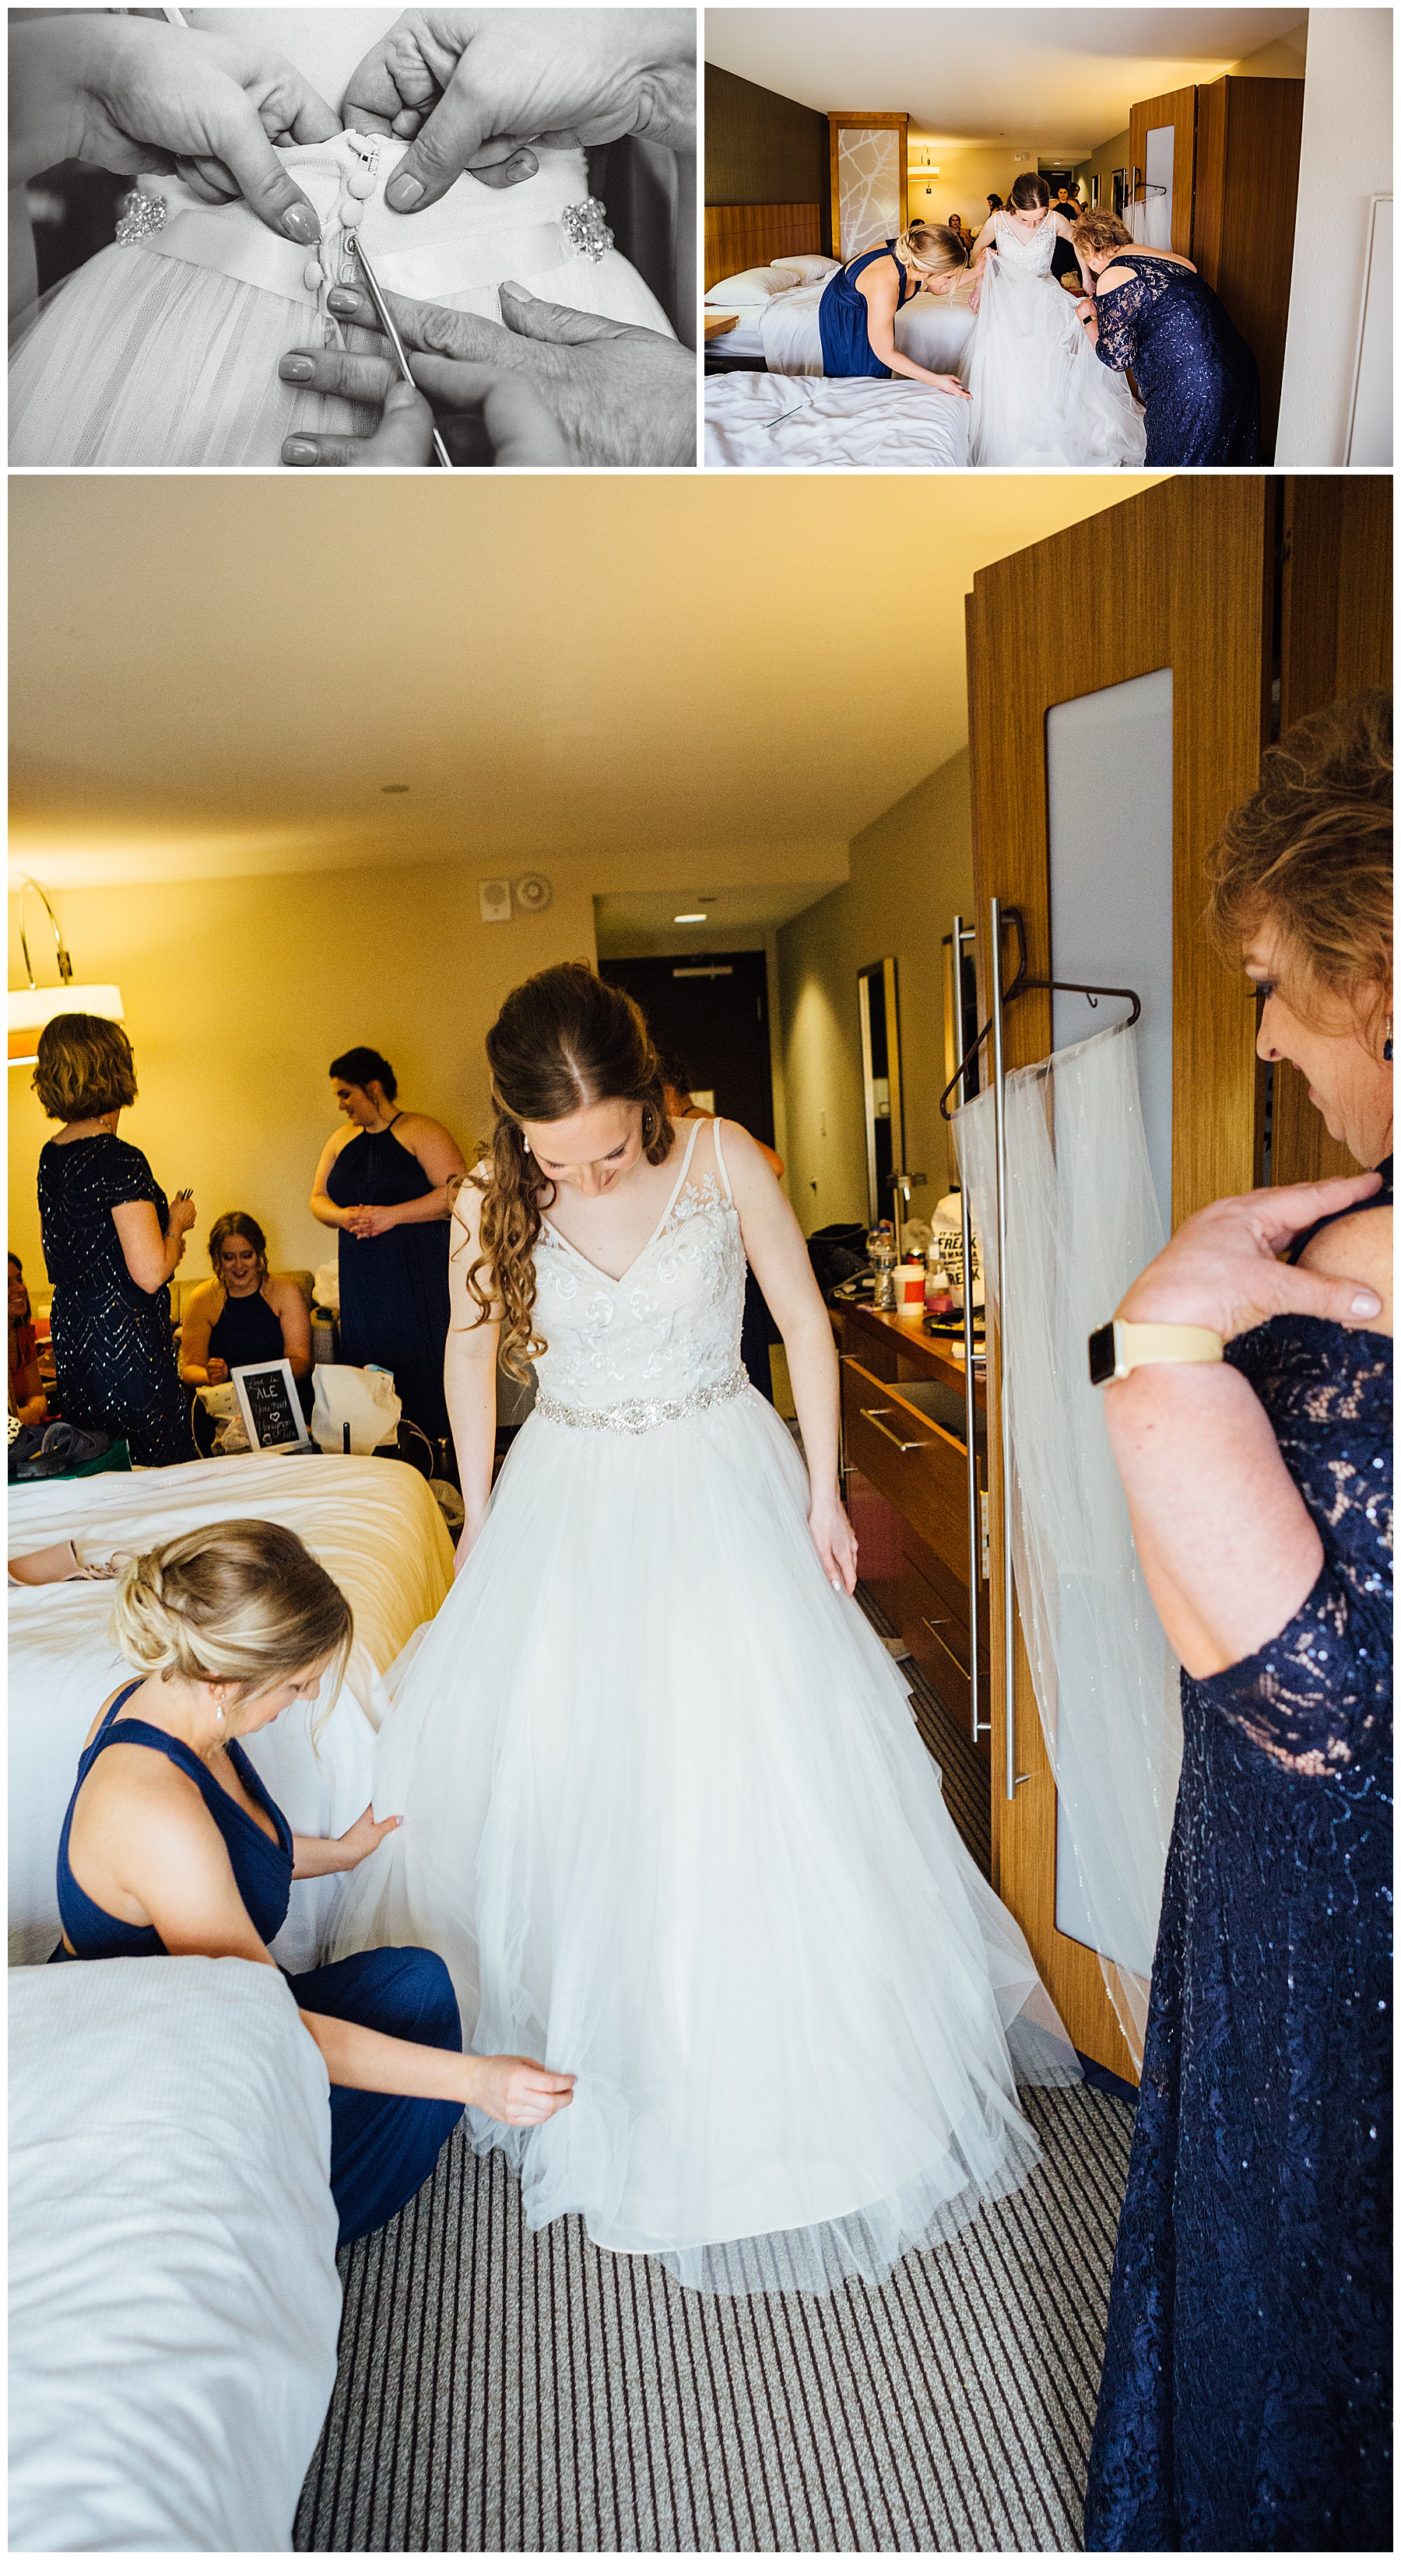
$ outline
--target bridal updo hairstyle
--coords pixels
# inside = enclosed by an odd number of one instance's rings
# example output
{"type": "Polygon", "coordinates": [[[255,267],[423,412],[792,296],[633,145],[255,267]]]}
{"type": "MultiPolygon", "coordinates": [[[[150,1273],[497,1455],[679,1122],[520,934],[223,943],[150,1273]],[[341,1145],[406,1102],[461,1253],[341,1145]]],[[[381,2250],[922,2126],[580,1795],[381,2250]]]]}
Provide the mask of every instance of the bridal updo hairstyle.
{"type": "Polygon", "coordinates": [[[958,234],[944,225],[916,222],[900,233],[895,244],[898,257],[923,275],[941,275],[968,264],[968,249],[958,234]]]}
{"type": "MultiPolygon", "coordinates": [[[[328,1712],[345,1671],[353,1639],[352,1612],[342,1591],[292,1531],[264,1520],[228,1520],[198,1529],[120,1565],[114,1621],[118,1647],[132,1668],[148,1675],[233,1683],[239,1704],[251,1702],[329,1658],[330,1676],[321,1713],[328,1712]]],[[[236,1714],[229,1719],[229,1731],[238,1731],[236,1714]]]]}
{"type": "Polygon", "coordinates": [[[1038,173],[1029,171],[1019,174],[1012,184],[1008,199],[1008,209],[1018,212],[1027,212],[1038,209],[1043,211],[1051,205],[1050,189],[1045,178],[1038,173]]]}
{"type": "Polygon", "coordinates": [[[1263,755],[1259,789],[1228,818],[1208,858],[1211,925],[1220,947],[1234,959],[1264,921],[1280,932],[1299,972],[1286,986],[1287,998],[1298,1014],[1342,1001],[1352,1009],[1369,1046],[1380,1056],[1390,1001],[1393,943],[1392,806],[1392,707],[1389,692],[1368,689],[1300,720],[1263,755]]]}
{"type": "Polygon", "coordinates": [[[45,1115],[67,1124],[128,1107],[136,1100],[137,1086],[132,1046],[122,1025],[104,1018],[77,1012],[56,1016],[45,1025],[38,1040],[33,1086],[45,1115]]]}
{"type": "Polygon", "coordinates": [[[469,1178],[482,1195],[479,1226],[480,1254],[467,1275],[467,1287],[484,1321],[501,1320],[500,1359],[510,1375],[523,1383],[531,1376],[530,1364],[547,1346],[534,1330],[535,1275],[532,1255],[555,1188],[526,1149],[521,1122],[555,1123],[601,1101],[634,1104],[641,1108],[643,1148],[650,1163],[661,1164],[671,1151],[675,1135],[666,1111],[662,1066],[643,1014],[633,999],[580,963],[564,963],[532,976],[508,996],[485,1044],[492,1083],[494,1121],[485,1170],[469,1178]]]}

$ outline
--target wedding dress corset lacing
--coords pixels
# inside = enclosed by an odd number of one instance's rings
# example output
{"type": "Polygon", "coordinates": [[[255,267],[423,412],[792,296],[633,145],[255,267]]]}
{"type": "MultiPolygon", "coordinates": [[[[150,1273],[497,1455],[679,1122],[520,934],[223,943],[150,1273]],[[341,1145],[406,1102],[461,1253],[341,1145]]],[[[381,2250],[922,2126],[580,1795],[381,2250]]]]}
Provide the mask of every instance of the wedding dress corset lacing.
{"type": "Polygon", "coordinates": [[[714,1139],[716,1166],[695,1177],[692,1164],[700,1131],[718,1125],[698,1122],[691,1132],[674,1190],[653,1236],[619,1280],[602,1273],[545,1220],[535,1250],[535,1324],[549,1346],[537,1362],[538,1410],[550,1418],[618,1416],[613,1427],[642,1430],[670,1417],[661,1407],[699,1409],[739,1391],[745,1382],[739,1359],[746,1262],[736,1210],[728,1191],[720,1145],[714,1139]]]}
{"type": "Polygon", "coordinates": [[[1028,237],[1003,213],[996,217],[995,237],[996,255],[1003,263],[1006,270],[1032,277],[1048,275],[1051,270],[1057,236],[1053,220],[1049,214],[1028,237]]]}

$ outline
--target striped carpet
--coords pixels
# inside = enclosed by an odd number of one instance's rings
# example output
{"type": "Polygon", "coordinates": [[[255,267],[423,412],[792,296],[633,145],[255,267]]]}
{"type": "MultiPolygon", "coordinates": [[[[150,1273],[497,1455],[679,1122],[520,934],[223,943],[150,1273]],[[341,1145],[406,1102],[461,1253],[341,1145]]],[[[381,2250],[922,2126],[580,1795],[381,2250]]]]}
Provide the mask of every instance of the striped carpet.
{"type": "Polygon", "coordinates": [[[986,2210],[946,2246],[909,2260],[876,2292],[853,2282],[833,2297],[698,2298],[645,2261],[595,2251],[574,2219],[531,2236],[500,2157],[482,2165],[456,2135],[430,2183],[394,2224],[347,2252],[339,2380],[297,2517],[298,2550],[402,2552],[1054,2551],[1076,2548],[1109,2272],[1132,2117],[1119,2099],[1084,2088],[1028,2094],[1045,2157],[1022,2192],[986,2210]]]}

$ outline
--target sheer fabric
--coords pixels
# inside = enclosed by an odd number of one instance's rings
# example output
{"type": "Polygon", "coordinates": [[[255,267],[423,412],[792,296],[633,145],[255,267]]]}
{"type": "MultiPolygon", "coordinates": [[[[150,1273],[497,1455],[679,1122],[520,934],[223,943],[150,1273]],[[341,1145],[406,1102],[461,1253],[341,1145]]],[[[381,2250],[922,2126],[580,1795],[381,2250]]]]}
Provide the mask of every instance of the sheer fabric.
{"type": "Polygon", "coordinates": [[[478,2148],[500,2147],[517,2170],[531,2227],[579,2211],[596,2244],[655,2256],[683,2282],[709,2291],[824,2290],[853,2274],[875,2283],[906,2250],[946,2238],[986,2199],[1020,2185],[1037,2155],[1014,2080],[1074,2077],[1076,2065],[1015,1924],[963,1852],[914,1726],[905,1685],[856,1604],[827,1584],[806,1527],[807,1478],[787,1430],[738,1372],[745,1254],[717,1140],[708,1123],[692,1133],[666,1216],[622,1280],[609,1279],[547,1226],[536,1252],[540,1395],[504,1466],[478,1540],[443,1610],[390,1675],[396,1703],[381,1733],[375,1795],[405,1826],[348,1881],[339,1947],[396,1939],[411,1922],[449,1961],[475,2049],[528,2052],[579,2075],[573,2104],[545,2126],[525,2132],[468,2117],[478,2148]]]}
{"type": "MultiPolygon", "coordinates": [[[[165,208],[164,220],[144,238],[101,251],[30,312],[13,341],[10,386],[10,461],[24,466],[276,467],[284,438],[295,432],[369,432],[373,416],[353,404],[278,381],[282,355],[329,339],[360,349],[375,343],[359,332],[344,333],[325,311],[327,280],[354,279],[338,214],[364,163],[365,138],[348,132],[324,142],[281,152],[325,227],[322,273],[308,252],[272,235],[242,202],[212,208],[199,203],[178,178],[143,178],[139,192],[165,208]]],[[[674,335],[664,312],[628,261],[611,248],[595,259],[578,246],[564,216],[589,198],[583,153],[540,150],[538,175],[508,190],[491,190],[464,176],[427,212],[396,216],[384,202],[384,187],[409,145],[393,137],[373,137],[372,192],[361,203],[360,232],[385,289],[499,320],[499,285],[511,279],[549,301],[674,335]]]]}
{"type": "Polygon", "coordinates": [[[1144,1138],[1134,1033],[1123,1028],[1106,1032],[1006,1078],[1007,1274],[999,1269],[992,1088],[959,1111],[954,1121],[959,1157],[983,1247],[986,1285],[1001,1339],[1010,1414],[1013,1560],[1021,1617],[1046,1747],[1058,1788],[1060,1853],[1073,1863],[1077,1904],[1100,1956],[1116,2016],[1136,2061],[1142,2056],[1147,1989],[1180,1756],[1177,1672],[1134,1550],[1126,1502],[1107,1436],[1102,1394],[1088,1383],[1086,1340],[1165,1241],[1144,1138]]]}
{"type": "Polygon", "coordinates": [[[973,403],[971,458],[976,466],[1057,467],[1136,467],[1143,461],[1145,438],[1142,417],[1124,381],[1096,364],[1094,352],[1075,312],[1075,298],[1053,281],[1051,270],[1058,235],[1048,217],[1027,239],[1004,215],[995,216],[995,243],[984,263],[978,315],[960,371],[973,403]]]}

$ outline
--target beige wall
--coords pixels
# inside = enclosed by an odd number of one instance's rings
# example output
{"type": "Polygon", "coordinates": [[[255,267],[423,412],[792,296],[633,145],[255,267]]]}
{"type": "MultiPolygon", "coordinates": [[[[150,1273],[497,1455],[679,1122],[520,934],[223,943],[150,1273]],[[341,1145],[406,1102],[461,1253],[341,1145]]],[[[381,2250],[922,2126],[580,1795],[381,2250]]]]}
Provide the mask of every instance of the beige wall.
{"type": "Polygon", "coordinates": [[[947,1183],[951,1152],[936,1101],[944,1083],[942,938],[960,905],[967,911],[973,896],[969,756],[963,750],[852,841],[850,882],[804,912],[778,934],[789,1195],[806,1233],[837,1220],[867,1218],[866,1167],[856,981],[859,968],[893,954],[898,964],[907,1166],[928,1176],[928,1186],[914,1197],[914,1215],[928,1215],[947,1183]]]}
{"type": "Polygon", "coordinates": [[[1089,159],[1077,165],[1076,174],[1081,183],[1081,199],[1086,208],[1090,207],[1092,199],[1091,177],[1098,173],[1100,180],[1100,210],[1113,211],[1112,171],[1117,168],[1126,170],[1129,163],[1129,132],[1126,128],[1099,146],[1089,159]]]}
{"type": "Polygon", "coordinates": [[[1036,143],[1014,138],[991,145],[961,148],[911,145],[910,158],[935,162],[941,174],[928,180],[911,167],[908,197],[910,219],[944,220],[955,210],[975,234],[987,217],[986,194],[994,191],[1005,199],[1016,176],[1036,169],[1038,156],[1036,143]]]}
{"type": "Polygon", "coordinates": [[[1327,8],[1314,13],[1304,101],[1294,260],[1276,451],[1290,465],[1343,465],[1347,459],[1347,431],[1366,285],[1372,197],[1392,190],[1392,38],[1390,10],[1327,8]]]}
{"type": "MultiPolygon", "coordinates": [[[[379,1047],[397,1070],[402,1101],[444,1120],[465,1145],[488,1125],[482,1038],[503,996],[521,977],[560,958],[594,956],[592,896],[555,878],[555,900],[545,915],[488,928],[478,918],[477,880],[445,865],[376,873],[308,874],[65,892],[64,930],[81,966],[121,985],[141,1085],[136,1106],[123,1117],[122,1133],[144,1149],[165,1188],[192,1185],[199,1213],[181,1277],[205,1272],[204,1239],[215,1216],[232,1206],[250,1210],[265,1225],[275,1265],[312,1268],[335,1255],[336,1236],[313,1221],[306,1205],[317,1157],[337,1118],[326,1073],[331,1057],[361,1041],[379,1047]]],[[[49,1130],[30,1087],[31,1070],[12,1068],[10,1083],[10,1240],[33,1280],[42,1272],[34,1182],[38,1151],[49,1130]]]]}

